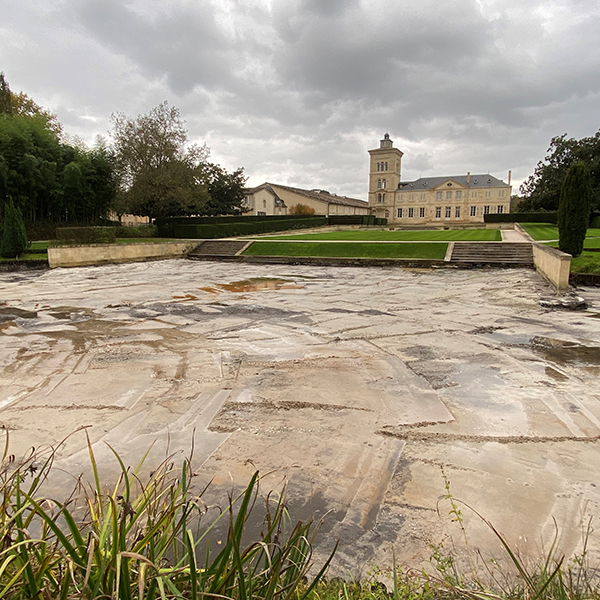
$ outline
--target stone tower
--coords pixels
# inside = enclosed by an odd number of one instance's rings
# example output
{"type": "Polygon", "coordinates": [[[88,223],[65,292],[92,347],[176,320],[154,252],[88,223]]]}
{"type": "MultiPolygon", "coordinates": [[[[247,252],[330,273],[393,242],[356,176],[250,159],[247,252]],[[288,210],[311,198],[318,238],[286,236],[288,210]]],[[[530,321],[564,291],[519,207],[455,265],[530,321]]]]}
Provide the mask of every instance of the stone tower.
{"type": "Polygon", "coordinates": [[[369,192],[368,197],[370,207],[376,210],[378,215],[384,209],[390,210],[393,206],[394,192],[399,186],[401,174],[401,160],[403,153],[398,149],[393,147],[393,142],[390,138],[388,133],[385,133],[384,138],[380,142],[380,148],[369,150],[370,158],[369,185],[369,192]]]}

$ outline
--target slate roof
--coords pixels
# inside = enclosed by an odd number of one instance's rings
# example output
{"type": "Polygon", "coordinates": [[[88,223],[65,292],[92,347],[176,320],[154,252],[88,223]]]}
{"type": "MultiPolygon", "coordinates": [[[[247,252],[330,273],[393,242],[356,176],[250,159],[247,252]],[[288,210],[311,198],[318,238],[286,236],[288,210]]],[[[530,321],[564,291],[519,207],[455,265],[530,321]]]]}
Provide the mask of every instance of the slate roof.
{"type": "Polygon", "coordinates": [[[439,177],[423,177],[411,182],[400,182],[398,188],[402,190],[415,189],[413,190],[424,189],[433,189],[450,180],[470,189],[497,187],[503,187],[508,188],[510,185],[489,174],[475,174],[470,176],[470,180],[467,184],[467,175],[439,177]]]}
{"type": "Polygon", "coordinates": [[[244,189],[244,193],[248,195],[254,194],[256,192],[264,188],[274,196],[275,200],[275,205],[278,206],[286,207],[285,203],[277,194],[273,189],[269,183],[266,183],[259,186],[252,188],[248,188],[244,189]]]}
{"type": "MultiPolygon", "coordinates": [[[[306,197],[322,201],[331,204],[351,206],[363,208],[369,208],[368,202],[358,199],[339,196],[325,192],[316,190],[309,190],[276,184],[262,184],[272,186],[293,192],[306,197]]],[[[264,186],[259,186],[260,188],[264,186]]]]}

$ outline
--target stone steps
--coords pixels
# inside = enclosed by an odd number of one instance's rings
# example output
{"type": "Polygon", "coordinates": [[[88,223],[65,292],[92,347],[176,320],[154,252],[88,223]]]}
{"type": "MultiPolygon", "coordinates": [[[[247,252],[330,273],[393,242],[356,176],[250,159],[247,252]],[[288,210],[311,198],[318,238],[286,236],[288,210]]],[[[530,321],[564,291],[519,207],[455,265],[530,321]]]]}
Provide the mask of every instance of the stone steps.
{"type": "Polygon", "coordinates": [[[532,245],[528,243],[477,242],[455,242],[451,257],[451,262],[486,264],[506,264],[533,265],[533,260],[532,245]]]}
{"type": "Polygon", "coordinates": [[[205,240],[198,245],[195,249],[188,254],[188,258],[211,256],[235,256],[247,246],[249,242],[246,240],[241,241],[235,240],[205,240]]]}

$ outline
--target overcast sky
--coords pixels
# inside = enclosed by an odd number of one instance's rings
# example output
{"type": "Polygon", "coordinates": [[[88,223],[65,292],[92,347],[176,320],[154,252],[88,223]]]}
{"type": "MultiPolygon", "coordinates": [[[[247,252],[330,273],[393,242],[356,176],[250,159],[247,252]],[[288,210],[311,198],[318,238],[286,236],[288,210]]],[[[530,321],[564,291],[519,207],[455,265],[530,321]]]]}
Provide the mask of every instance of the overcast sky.
{"type": "Polygon", "coordinates": [[[166,100],[180,109],[192,140],[210,146],[212,159],[229,169],[244,167],[251,186],[267,181],[309,188],[325,188],[335,193],[367,199],[368,149],[376,148],[386,130],[403,153],[402,180],[425,176],[488,172],[506,181],[509,169],[517,186],[544,156],[552,137],[564,133],[577,138],[595,134],[600,128],[600,3],[596,0],[113,0],[0,0],[0,67],[14,92],[23,91],[58,115],[68,133],[92,142],[97,134],[108,135],[113,111],[135,116],[166,100]]]}

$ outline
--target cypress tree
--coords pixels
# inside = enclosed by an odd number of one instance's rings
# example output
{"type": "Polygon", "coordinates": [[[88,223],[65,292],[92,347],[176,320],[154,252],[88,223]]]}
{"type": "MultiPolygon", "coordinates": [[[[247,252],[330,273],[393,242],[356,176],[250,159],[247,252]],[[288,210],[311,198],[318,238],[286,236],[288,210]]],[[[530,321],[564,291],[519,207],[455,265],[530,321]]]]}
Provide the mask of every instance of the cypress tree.
{"type": "Polygon", "coordinates": [[[26,231],[20,210],[15,206],[11,198],[4,208],[4,217],[2,225],[2,233],[0,241],[0,255],[5,258],[15,258],[24,252],[28,245],[26,231]]]}
{"type": "Polygon", "coordinates": [[[0,114],[12,115],[12,105],[11,92],[8,83],[5,79],[3,72],[0,72],[0,114]]]}
{"type": "Polygon", "coordinates": [[[558,213],[559,249],[575,257],[581,254],[588,226],[592,197],[591,176],[584,162],[579,161],[572,164],[568,170],[561,189],[558,213]]]}

